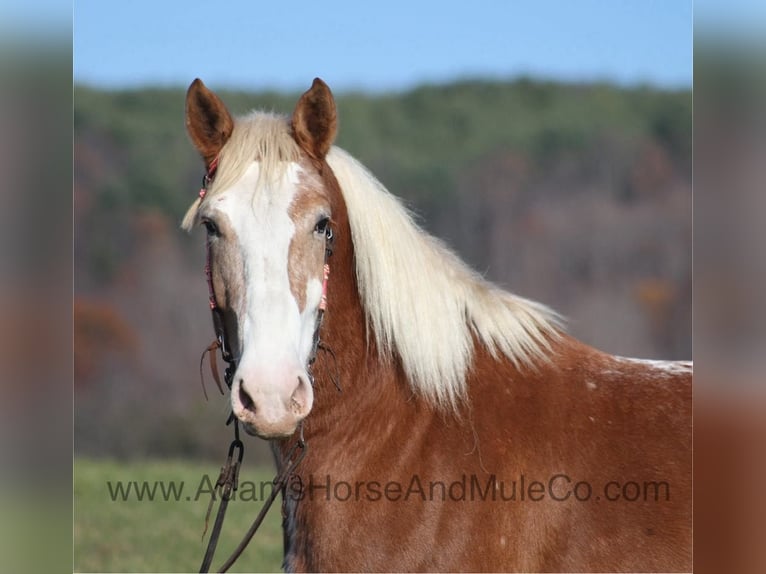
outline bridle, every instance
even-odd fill
[[[206,240],[206,261],[204,270],[208,287],[208,301],[212,316],[215,335],[215,340],[206,350],[204,354],[209,352],[211,359],[211,370],[220,391],[224,394],[218,375],[215,355],[215,351],[220,349],[222,358],[227,364],[224,374],[225,385],[230,389],[237,363],[231,352],[226,336],[223,313],[217,303],[212,278],[211,255],[211,244],[209,236]],[[200,201],[205,198],[208,187],[212,181],[218,166],[219,157],[216,157],[209,166],[203,178],[199,194]],[[203,385],[203,390],[207,398],[206,392]]]
[[[215,552],[229,500],[238,487],[238,476],[244,453],[244,446],[240,438],[238,420],[231,411],[225,425],[233,423],[234,439],[230,444],[226,460],[215,485],[215,490],[220,491],[221,500],[206,551],[199,572],[208,572]],[[205,355],[209,356],[212,375],[221,393],[225,393],[218,374],[216,352],[220,350],[222,358],[227,365],[224,372],[224,383],[230,392],[238,360],[233,354],[226,334],[224,313],[217,303],[212,277],[211,256],[211,244],[209,236],[206,242],[205,274],[208,287],[208,300],[216,338],[203,352],[200,362],[200,376]],[[299,436],[282,461],[282,469],[272,481],[274,486],[256,518],[237,547],[218,571],[226,572],[240,556],[260,526],[278,494],[283,493],[291,476],[307,452],[307,444],[303,434],[303,426],[301,421],[298,431]],[[312,386],[314,381],[311,369],[319,349],[326,351],[335,359],[333,352],[320,341],[320,331],[327,305],[327,287],[330,273],[329,260],[333,251],[334,235],[330,224],[325,227],[325,246],[321,300],[318,308],[311,350],[306,369]],[[204,199],[218,167],[218,156],[210,164],[203,178],[198,201]],[[205,521],[205,532],[215,498],[215,492],[209,504]],[[340,388],[336,376],[332,381],[340,392]],[[203,378],[203,391],[207,397]],[[283,516],[285,500],[283,495]]]

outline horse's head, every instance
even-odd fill
[[[333,218],[333,198],[327,183],[332,176],[324,161],[336,134],[336,109],[330,89],[317,78],[310,89],[301,97],[290,120],[269,115],[234,121],[221,100],[197,79],[189,86],[186,104],[186,123],[191,139],[208,166],[214,163],[218,166],[211,188],[194,209],[194,220],[205,226],[208,234],[211,282],[215,302],[222,317],[226,340],[237,364],[230,389],[233,412],[249,432],[266,438],[288,436],[311,411],[314,396],[308,367],[323,294],[323,271]]]

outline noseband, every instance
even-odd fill
[[[238,360],[233,354],[226,334],[224,313],[217,303],[212,277],[211,254],[211,242],[209,236],[206,241],[206,255],[205,272],[208,289],[208,300],[211,311],[216,340],[207,347],[200,360],[200,376],[205,355],[209,355],[212,374],[221,394],[225,393],[219,377],[215,352],[220,349],[222,358],[227,364],[224,374],[224,382],[230,391]],[[238,475],[243,456],[244,446],[239,436],[238,422],[232,411],[226,424],[234,423],[234,439],[230,445],[227,458],[216,483],[216,489],[220,489],[221,500],[200,572],[208,572],[216,548],[227,506],[233,492],[237,490]],[[306,453],[307,447],[301,422],[299,426],[299,437],[282,462],[282,470],[273,480],[274,487],[253,523],[238,546],[219,571],[224,573],[237,560],[261,524],[278,493],[283,492],[290,477]],[[320,342],[320,331],[327,305],[327,289],[330,272],[329,259],[333,251],[334,236],[331,225],[327,225],[325,232],[325,245],[321,299],[318,307],[311,351],[306,368],[312,387],[314,383],[311,368],[316,359],[317,350],[322,349],[334,356],[331,350]],[[211,163],[203,177],[199,197],[202,202],[218,167],[218,156]],[[215,494],[208,505],[205,523],[206,529]],[[332,381],[340,392],[340,387],[335,377]],[[207,397],[203,378],[203,391]]]

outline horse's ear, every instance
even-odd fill
[[[292,120],[292,126],[294,138],[302,149],[312,157],[319,160],[324,159],[335,139],[337,128],[337,117],[335,101],[329,88],[320,78],[315,78],[310,89],[303,94],[296,105]]]
[[[231,116],[220,98],[207,88],[200,79],[195,79],[188,89],[186,99],[186,126],[191,140],[203,158],[207,167],[214,160],[232,133],[234,124]]]

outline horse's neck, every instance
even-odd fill
[[[398,403],[391,395],[397,393],[396,368],[391,361],[378,361],[375,341],[368,341],[364,314],[356,283],[352,247],[340,239],[329,263],[331,269],[327,293],[327,307],[320,333],[321,344],[312,370],[314,377],[314,400],[312,411],[303,423],[303,432],[308,450],[295,471],[305,485],[309,477],[331,471],[343,455],[348,463],[354,456],[359,463],[366,454],[354,449],[354,445],[363,444],[371,447],[374,440],[386,440],[383,436],[375,436],[370,428],[373,420],[382,416],[381,405]],[[297,503],[294,497],[288,496],[284,498],[283,517],[286,571],[311,569],[306,553],[305,537],[307,530],[305,519],[299,521]],[[283,471],[289,451],[295,443],[297,436],[271,443],[279,472]],[[303,509],[312,502],[307,500],[302,502]],[[349,238],[351,233],[346,226],[345,232]]]
[[[310,459],[321,455],[316,451],[321,448],[331,449],[347,432],[349,436],[366,436],[372,418],[397,418],[396,408],[401,407],[402,412],[406,411],[405,401],[413,396],[396,361],[380,359],[372,332],[368,331],[356,279],[353,247],[350,243],[350,227],[341,224],[336,229],[336,242],[334,251],[329,260],[330,272],[327,289],[327,306],[320,332],[320,344],[312,371],[314,378],[314,400],[312,410],[303,424],[304,435],[309,445]],[[279,451],[285,452],[295,439],[279,441]],[[390,405],[390,411],[381,405]]]
[[[392,361],[380,361],[374,339],[368,331],[355,276],[353,252],[349,244],[339,247],[330,260],[331,272],[328,285],[328,305],[320,336],[321,344],[313,370],[315,378],[315,396],[312,411],[305,422],[306,435],[315,441],[329,434],[339,426],[355,427],[361,416],[371,416],[376,409],[396,385],[396,368]]]

